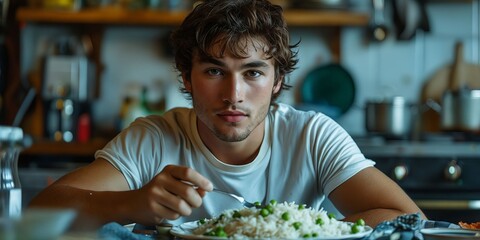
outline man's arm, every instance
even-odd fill
[[[379,170],[373,167],[369,167],[361,171],[334,190],[329,196],[330,199],[337,209],[346,217],[344,220],[353,222],[360,218],[364,219],[368,225],[373,227],[385,220],[391,220],[400,215],[411,213],[420,213],[424,219],[425,215],[403,190],[393,181]]]
[[[93,229],[112,221],[124,224],[135,222],[147,225],[155,225],[166,219],[175,219],[182,215],[189,215],[194,207],[200,206],[202,202],[201,198],[205,195],[205,191],[210,191],[212,187],[210,182],[195,171],[189,168],[178,166],[167,166],[147,184],[138,190],[130,190],[127,182],[123,175],[105,159],[98,159],[90,164],[66,175],[53,183],[32,200],[29,207],[74,208],[78,215],[73,225],[74,229]],[[179,180],[191,182],[200,188],[195,189]]]

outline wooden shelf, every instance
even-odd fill
[[[91,9],[87,9],[79,11],[60,11],[29,8],[22,8],[18,9],[16,17],[18,21],[25,22],[54,23],[62,24],[66,23],[75,24],[109,24],[132,25],[179,25],[187,15],[186,11],[137,10],[127,10],[122,8],[108,7],[107,8]],[[295,10],[288,10],[284,13],[289,26],[364,26],[368,24],[369,20],[369,15],[364,13],[351,12],[347,11],[337,11]]]
[[[368,14],[364,13],[345,11],[335,11],[331,10],[329,11],[307,10],[290,10],[285,12],[285,17],[289,26],[330,26],[334,27],[353,26],[364,26],[368,25],[370,19]]]
[[[91,141],[84,143],[73,143],[59,142],[48,140],[43,140],[35,142],[31,147],[25,149],[20,153],[23,155],[52,155],[59,156],[57,155],[80,156],[91,156],[93,160],[93,156],[95,151],[103,148],[108,141],[109,140],[103,139],[92,139]]]

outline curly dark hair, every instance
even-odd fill
[[[272,102],[279,96],[283,89],[292,88],[285,81],[285,76],[294,70],[298,61],[296,48],[299,43],[291,45],[286,22],[283,16],[283,10],[280,6],[271,4],[268,0],[206,0],[196,6],[193,10],[185,19],[179,28],[172,33],[170,40],[174,48],[175,66],[180,73],[186,76],[187,81],[191,81],[192,60],[195,53],[202,57],[212,57],[212,45],[220,44],[222,56],[226,51],[237,57],[246,57],[248,54],[245,47],[249,41],[255,38],[263,41],[265,45],[263,49],[268,57],[274,59],[275,75],[275,84],[283,78],[281,89],[272,96]],[[191,100],[191,96],[183,86],[179,88]]]

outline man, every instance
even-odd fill
[[[295,202],[318,208],[327,195],[348,222],[362,218],[371,226],[406,213],[413,213],[421,211],[397,185],[373,166],[374,162],[365,158],[351,138],[339,125],[321,113],[298,111],[287,105],[274,102],[283,89],[287,89],[286,77],[297,64],[295,45],[290,45],[288,31],[282,15],[282,9],[264,0],[210,0],[197,6],[172,36],[175,52],[176,67],[181,74],[184,92],[192,99],[193,109],[179,108],[167,112],[162,116],[152,116],[138,119],[97,153],[92,163],[65,176],[46,189],[31,202],[31,206],[76,208],[80,214],[75,226],[96,227],[111,221],[125,224],[134,222],[152,226],[167,221],[178,223],[208,217],[216,211],[216,207],[228,200],[209,197],[213,187],[241,195],[250,201],[267,202],[271,200]]]

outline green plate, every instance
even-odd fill
[[[353,105],[355,97],[355,88],[354,81],[350,73],[343,67],[341,65],[332,63],[320,66],[308,73],[301,86],[301,98],[302,104],[324,106],[338,110],[339,114],[343,114],[348,111],[351,106]]]

